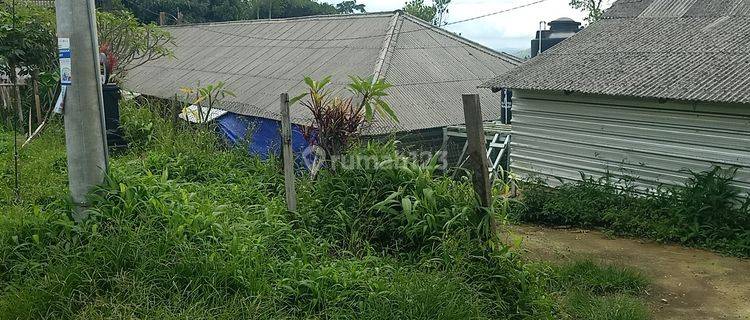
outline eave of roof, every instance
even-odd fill
[[[694,0],[620,0],[606,13],[606,18],[589,26],[576,35],[524,64],[480,86],[486,88],[508,88],[534,90],[563,91],[620,96],[643,97],[689,101],[699,101],[733,103],[750,103],[750,0],[709,0],[702,2]]]

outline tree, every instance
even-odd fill
[[[426,5],[424,4],[424,0],[413,0],[406,3],[403,9],[405,12],[423,20],[430,23],[434,20],[436,15],[436,11],[435,7]]]
[[[21,103],[21,88],[17,85],[19,76],[31,76],[31,81],[35,92],[34,96],[36,108],[37,122],[41,122],[41,105],[38,90],[40,75],[54,70],[56,65],[56,42],[54,20],[54,15],[51,11],[31,5],[32,6],[2,4],[0,12],[0,62],[0,74],[6,75],[15,86],[15,96],[16,116],[19,127],[23,129],[24,119],[24,114]],[[29,126],[29,131],[33,130]]]
[[[363,4],[359,4],[358,5],[357,0],[347,0],[349,1],[344,1],[336,5],[336,8],[339,14],[352,14],[356,12],[364,13],[366,12],[365,5]]]
[[[452,0],[433,0],[433,5],[425,5],[424,0],[411,0],[405,4],[403,10],[408,13],[436,26],[442,26],[445,24],[444,20],[448,12],[448,6]]]
[[[107,55],[109,80],[114,82],[121,81],[130,70],[146,63],[160,58],[173,56],[172,48],[174,41],[171,34],[153,23],[145,24],[140,23],[131,12],[123,11],[116,11],[114,12],[98,12],[97,19],[100,47],[100,51]]]
[[[596,21],[600,19],[604,12],[603,3],[604,5],[604,0],[570,0],[570,6],[583,12],[587,14],[585,21],[591,23]]]
[[[108,7],[112,10],[121,10],[125,9],[133,12],[138,19],[143,22],[158,22],[158,12],[165,12],[170,18],[167,24],[174,23],[178,13],[182,16],[182,22],[191,23],[259,19],[268,18],[269,14],[274,18],[283,18],[337,13],[336,7],[330,4],[317,2],[312,0],[188,0],[151,0],[147,1],[127,0],[113,0]]]
[[[445,23],[445,19],[448,13],[448,6],[452,0],[433,0],[433,5],[436,11],[436,15],[433,19],[433,24],[437,26],[443,26]]]

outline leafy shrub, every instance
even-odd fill
[[[595,179],[587,177],[576,183],[567,183],[557,188],[552,188],[540,183],[527,183],[523,189],[524,206],[515,206],[514,217],[524,221],[555,225],[573,225],[583,227],[603,228],[619,234],[647,237],[661,241],[676,242],[692,246],[702,247],[733,255],[750,256],[750,198],[743,196],[740,189],[730,184],[737,170],[716,167],[704,172],[691,172],[691,176],[683,186],[665,187],[646,193],[639,193],[632,187],[622,187],[622,181],[613,181],[608,178]]]

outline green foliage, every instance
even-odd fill
[[[48,71],[54,68],[54,62],[56,58],[56,43],[54,14],[48,10],[32,5],[18,5],[12,6],[9,2],[0,3],[0,54],[0,68],[0,73],[9,76],[12,80],[15,75],[14,68],[21,68],[21,75],[30,75],[32,70],[43,71]]]
[[[374,81],[372,77],[366,78],[349,76],[352,82],[346,87],[353,95],[348,98],[332,97],[328,87],[331,82],[330,75],[319,82],[307,76],[304,80],[308,87],[308,91],[291,99],[289,103],[292,105],[306,97],[309,99],[300,103],[311,112],[313,120],[306,135],[311,145],[316,145],[321,147],[332,156],[338,156],[354,143],[365,125],[372,122],[374,112],[378,112],[384,119],[391,120],[398,122],[396,115],[384,98],[388,96],[387,90],[393,86],[381,79]],[[357,98],[359,103],[354,103]]]
[[[33,5],[23,5],[6,1],[0,4],[0,75],[7,76],[11,83],[20,83],[18,76],[24,77],[31,76],[24,81],[29,85],[19,88],[20,102],[13,96],[11,103],[15,106],[15,110],[0,108],[0,118],[7,120],[15,118],[17,126],[24,132],[33,132],[33,127],[23,129],[28,122],[26,109],[31,111],[34,99],[33,92],[34,82],[40,86],[40,104],[50,104],[57,89],[57,82],[48,82],[56,72],[56,53],[55,18],[53,11]],[[37,117],[42,117],[45,112],[36,109]]]
[[[562,299],[559,318],[566,319],[618,319],[629,320],[650,319],[648,310],[643,304],[639,297],[649,286],[649,281],[639,272],[633,269],[624,267],[600,265],[589,260],[569,262],[554,268],[554,287],[565,293]]]
[[[403,10],[407,13],[419,18],[438,27],[444,26],[447,15],[449,11],[448,7],[452,0],[433,0],[431,5],[425,5],[423,0],[411,0],[405,4]]]
[[[411,0],[405,4],[403,10],[407,13],[423,20],[426,22],[431,23],[433,22],[436,16],[437,12],[436,8],[433,6],[425,5],[423,0]]]
[[[187,109],[192,105],[198,106],[192,116],[200,123],[208,124],[209,122],[211,113],[216,106],[221,104],[225,100],[227,96],[232,97],[236,97],[233,91],[226,88],[224,81],[219,81],[219,82],[201,87],[199,86],[194,88],[184,87],[180,89],[180,92],[186,96],[185,102],[188,104],[183,109],[183,113],[192,112],[194,111]],[[204,106],[206,110],[204,112]]]
[[[558,188],[550,188],[538,183],[530,183],[523,188],[524,206],[517,206],[515,212],[519,220],[555,225],[572,225],[607,229],[619,234],[645,237],[661,241],[682,243],[686,245],[706,248],[733,255],[750,256],[750,198],[741,194],[740,190],[730,183],[737,171],[716,167],[706,172],[694,173],[684,186],[662,188],[645,194],[639,193],[625,181],[613,181],[607,178],[597,179],[584,177],[581,182],[565,184]]]
[[[155,0],[151,1],[115,0],[110,9],[121,10],[125,9],[134,13],[140,21],[149,22],[158,22],[158,11],[167,13],[167,24],[213,22],[269,18],[269,5],[272,18],[284,18],[337,13],[336,7],[327,3],[310,0],[220,0],[211,1],[197,0]]]
[[[587,22],[591,23],[601,19],[604,13],[605,9],[603,6],[605,0],[570,0],[569,4],[572,8],[580,10],[586,14],[586,18],[584,18]]]
[[[393,145],[362,145],[352,153],[387,156],[402,163],[385,170],[353,169],[332,174],[324,170],[317,181],[298,178],[299,213],[288,213],[284,206],[283,176],[278,161],[248,157],[245,150],[228,148],[205,126],[177,128],[155,115],[154,109],[123,101],[122,125],[133,144],[128,151],[113,155],[107,181],[91,195],[90,219],[76,225],[69,217],[72,209],[64,197],[66,193],[64,138],[58,123],[35,140],[23,156],[28,175],[23,177],[23,202],[15,204],[0,202],[0,319],[52,318],[57,319],[166,318],[286,319],[290,318],[443,319],[550,319],[566,309],[555,268],[523,262],[513,251],[491,251],[482,243],[477,221],[484,220],[469,209],[475,207],[469,183],[440,177],[431,166],[419,167],[399,156]],[[0,184],[9,184],[7,148],[14,135],[0,130]],[[580,288],[613,309],[621,304]]]
[[[99,11],[97,15],[97,22],[99,41],[102,51],[111,54],[113,65],[109,78],[111,82],[120,82],[126,76],[127,72],[150,61],[166,57],[173,57],[173,52],[172,48],[175,44],[172,35],[167,31],[153,23],[145,24],[140,23],[133,14],[127,11],[119,11],[109,12]]]
[[[644,306],[643,302],[631,296],[621,294],[617,294],[609,296],[598,296],[585,292],[571,292],[564,299],[564,305],[563,312],[566,316],[565,319],[611,320],[644,320],[651,319],[648,308]]]
[[[365,4],[358,4],[356,0],[347,0],[340,3],[336,4],[336,9],[338,13],[343,14],[354,14],[355,12],[366,13]]]
[[[626,293],[635,294],[642,292],[647,286],[649,281],[641,274],[637,271],[626,267],[608,266],[601,266],[589,260],[583,260],[574,262],[560,267],[558,271],[558,279],[565,288],[601,294]]]

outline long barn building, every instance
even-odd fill
[[[176,41],[175,58],[153,61],[135,69],[129,75],[125,88],[145,95],[170,99],[182,88],[222,81],[237,95],[226,99],[216,120],[230,139],[252,136],[251,151],[264,155],[278,151],[279,94],[285,92],[292,96],[305,92],[304,76],[309,76],[317,80],[332,75],[333,87],[343,91],[350,75],[363,77],[374,76],[393,85],[385,99],[392,107],[399,119],[398,123],[380,119],[363,134],[369,137],[394,136],[423,148],[436,150],[441,147],[443,136],[442,127],[464,123],[460,94],[475,92],[480,84],[518,65],[520,61],[513,56],[495,51],[420,20],[401,11],[381,13],[325,16],[186,25],[168,27]],[[299,127],[311,124],[311,113],[300,105],[292,106],[291,115],[295,128],[293,140],[296,150],[304,147]],[[483,92],[484,120],[499,119],[501,100],[488,92]]]

